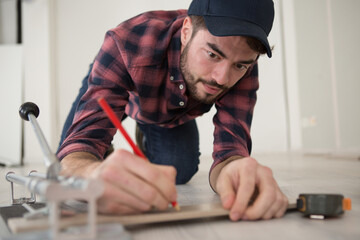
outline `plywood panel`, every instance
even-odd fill
[[[221,203],[206,203],[204,204],[185,206],[184,205],[179,212],[174,209],[169,209],[165,211],[155,211],[138,215],[112,216],[102,215],[98,216],[97,221],[99,223],[110,223],[115,222],[123,224],[125,226],[137,225],[153,223],[178,221],[204,218],[223,217],[227,217],[230,212],[222,207]],[[45,229],[49,227],[49,222],[47,218],[30,220],[23,218],[13,218],[8,220],[8,225],[13,233],[25,232]],[[64,218],[60,221],[60,225],[65,228],[67,227],[85,224],[87,220],[87,215],[78,215],[70,218]],[[289,210],[296,208],[296,203],[291,203],[288,208]]]

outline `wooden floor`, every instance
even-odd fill
[[[360,163],[359,159],[337,156],[338,157],[292,154],[264,154],[254,156],[259,162],[272,168],[275,176],[282,190],[288,197],[290,202],[295,202],[297,197],[301,193],[339,193],[352,199],[352,210],[345,213],[342,217],[322,220],[314,220],[303,217],[300,212],[288,212],[283,218],[264,221],[246,221],[232,222],[225,218],[215,218],[137,226],[133,226],[127,229],[133,239],[160,240],[207,239],[205,240],[220,239],[289,239],[295,240],[312,239],[360,239]],[[178,187],[178,201],[180,205],[191,205],[203,203],[219,202],[218,196],[211,191],[208,182],[208,174],[207,170],[212,161],[203,159],[200,170],[189,183]],[[10,184],[2,177],[0,181],[0,206],[6,206],[10,204]],[[19,174],[25,174],[32,169],[32,165],[14,169],[0,168],[0,176],[4,176],[8,171],[12,170]]]

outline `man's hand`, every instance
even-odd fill
[[[78,164],[82,162],[80,156],[84,157],[83,153],[75,153],[76,161],[71,154],[62,160],[62,164],[65,165],[65,174],[73,172],[76,175],[80,175],[84,177],[89,177],[102,180],[104,184],[104,192],[98,201],[98,211],[102,213],[115,214],[126,214],[137,213],[147,211],[154,207],[161,210],[166,209],[171,201],[176,201],[177,196],[175,184],[176,171],[174,167],[157,165],[151,163],[125,150],[117,150],[110,155],[103,162],[87,160],[88,164],[83,168],[83,172],[81,172],[81,163],[78,167],[75,172],[71,170],[75,160]]]
[[[254,159],[249,157],[228,162],[222,169],[221,169],[216,181],[216,190],[220,196],[224,208],[230,209],[230,216],[231,220],[236,221],[240,219],[246,220],[267,219],[282,217],[287,209],[288,203],[287,197],[282,193],[273,177],[271,169],[261,165]],[[254,202],[250,205],[255,189],[259,190]]]

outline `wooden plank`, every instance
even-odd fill
[[[115,222],[120,223],[126,226],[145,224],[186,220],[217,217],[227,217],[230,212],[222,207],[221,203],[210,203],[208,204],[204,204],[188,206],[182,206],[180,211],[177,211],[171,208],[165,211],[154,211],[136,215],[124,215],[120,216],[102,215],[98,215],[97,222],[100,223],[111,223]],[[29,232],[30,231],[43,230],[49,228],[49,223],[48,218],[34,219],[30,220],[23,218],[14,218],[8,220],[8,225],[12,232],[13,233]],[[82,225],[86,224],[87,219],[85,214],[79,214],[72,217],[61,218],[60,224],[62,228],[66,228],[72,226]],[[296,204],[289,204],[288,210],[296,208]]]

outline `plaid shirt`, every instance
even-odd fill
[[[73,122],[67,136],[58,152],[59,160],[71,152],[89,152],[102,159],[112,140],[116,130],[98,104],[97,99],[102,96],[106,99],[120,119],[125,113],[139,123],[148,124],[156,124],[160,126],[170,128],[187,122],[209,111],[212,105],[200,103],[189,96],[186,90],[186,85],[180,70],[180,55],[181,51],[180,32],[183,21],[187,14],[186,10],[178,10],[176,11],[155,11],[145,13],[124,22],[106,33],[104,42],[94,62],[93,69],[89,77],[89,87],[79,103]],[[214,103],[217,111],[213,119],[214,127],[214,146],[213,151],[214,165],[234,155],[249,156],[251,149],[250,127],[258,88],[257,64],[253,64],[244,77]]]

